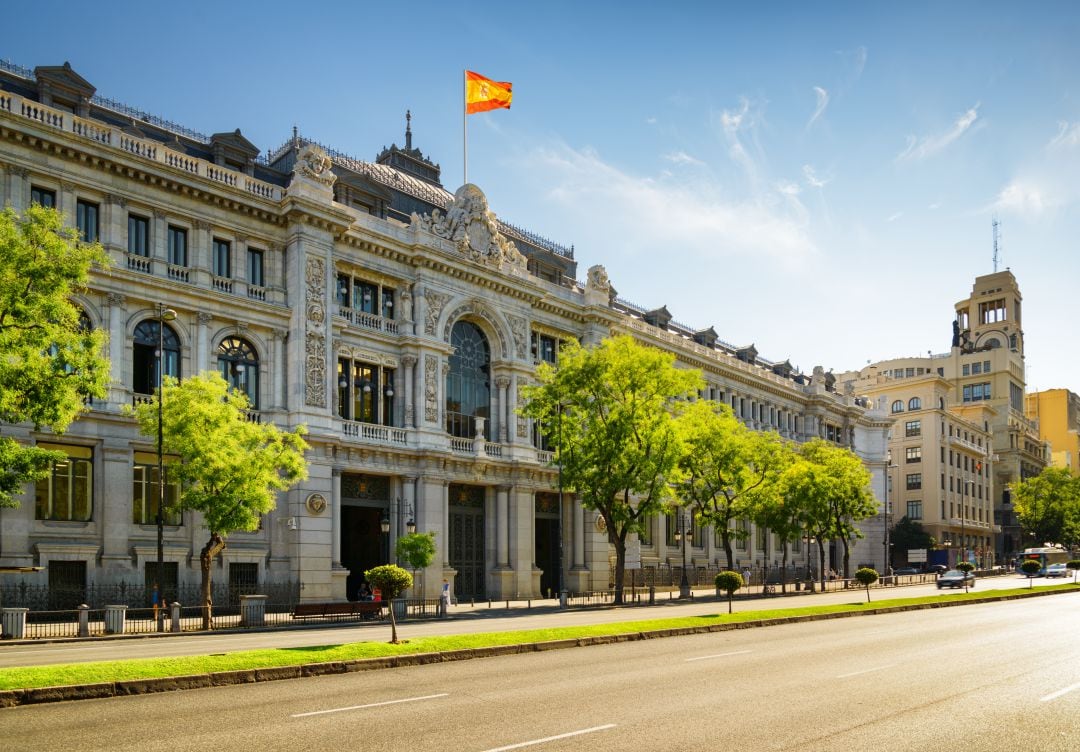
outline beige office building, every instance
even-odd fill
[[[1070,390],[1064,389],[1052,389],[1027,394],[1025,401],[1025,413],[1029,420],[1037,424],[1040,438],[1049,444],[1052,466],[1069,469],[1073,475],[1080,475],[1080,396]]]

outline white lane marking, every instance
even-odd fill
[[[684,659],[687,662],[712,659],[744,654],[751,653],[751,650],[742,650],[738,651],[734,651],[725,653],[695,657]]]
[[[1075,690],[1080,689],[1080,682],[1077,683],[1040,698],[1040,701],[1045,702],[1050,701]]]
[[[543,738],[500,747],[487,750],[484,752],[504,752],[525,747],[537,745],[553,741],[615,728],[617,724],[608,724],[600,726],[594,727]]]
[[[866,669],[837,676],[838,679],[847,678],[864,674],[887,669],[894,667],[894,664],[890,664],[882,666]]]
[[[348,711],[378,707],[396,704],[434,699],[448,696],[447,692],[433,695],[400,699],[368,704],[301,713],[291,715],[291,717],[296,718]]]

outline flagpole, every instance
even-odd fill
[[[464,184],[468,184],[467,169],[467,71],[463,70],[463,162]]]

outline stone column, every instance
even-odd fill
[[[509,516],[508,501],[509,487],[499,485],[496,489],[496,548],[495,567],[500,568],[509,567],[509,550],[508,546],[509,524]]]
[[[341,559],[341,512],[342,492],[341,488],[342,478],[342,469],[335,466],[332,470],[332,497],[331,501],[332,509],[331,550],[331,564],[334,569],[342,568]]]
[[[569,499],[572,511],[570,517],[572,524],[573,546],[572,550],[573,560],[573,569],[583,568],[585,564],[585,510],[580,500],[571,496]]]
[[[510,543],[509,563],[514,572],[513,595],[517,597],[532,597],[539,596],[540,570],[535,567],[535,503],[532,489],[514,485],[509,491]]]
[[[450,568],[449,559],[449,535],[450,529],[449,496],[449,482],[443,480],[442,487],[443,533],[443,541],[441,549],[443,554],[443,563],[444,569]]]
[[[507,395],[508,405],[508,436],[507,440],[511,443],[518,443],[522,440],[518,435],[518,420],[519,416],[515,412],[518,406],[518,383],[520,376],[516,374],[511,377]]]
[[[127,200],[121,197],[108,193],[104,198],[101,215],[99,219],[100,239],[103,246],[112,246],[125,253],[128,247],[127,240]]]
[[[64,224],[72,227],[76,227],[76,208],[75,185],[67,181],[61,181],[60,185],[60,189],[57,196],[57,208],[61,213],[64,219]]]
[[[95,516],[100,526],[102,546],[101,565],[112,576],[130,573],[131,557],[128,551],[132,516],[130,488],[132,480],[132,456],[130,446],[107,446],[102,447],[102,486],[106,491],[98,502]],[[129,493],[119,493],[118,489],[126,489]]]
[[[189,251],[189,264],[192,270],[191,281],[201,287],[209,287],[211,278],[211,225],[204,221],[198,220],[194,224]]]
[[[414,370],[418,359],[412,355],[403,355],[401,360],[403,375],[403,392],[404,402],[403,421],[402,425],[406,428],[415,428],[415,404],[414,381]]]
[[[150,235],[150,241],[151,245],[150,252],[151,257],[159,262],[163,268],[167,268],[168,260],[168,226],[165,212],[155,209],[152,216],[152,223]]]
[[[270,407],[275,408],[286,408],[286,403],[283,393],[284,376],[287,366],[285,359],[285,340],[288,335],[287,330],[274,329],[271,333],[272,342],[271,346],[272,352],[272,361],[269,365],[271,369],[271,384],[272,390]]]
[[[496,441],[504,444],[508,442],[510,432],[507,427],[511,425],[511,418],[513,410],[508,400],[509,388],[511,380],[508,376],[498,376],[495,381],[498,392],[498,410],[496,414],[500,417],[497,428],[498,431]]]
[[[128,391],[125,387],[124,369],[125,363],[125,347],[127,340],[125,322],[125,306],[126,298],[122,295],[115,293],[109,293],[106,298],[108,320],[107,324],[110,334],[109,346],[110,368],[109,404],[111,408],[118,408],[129,401]]]
[[[212,314],[204,312],[199,312],[196,317],[197,321],[197,326],[193,370],[197,373],[210,368],[209,362],[210,358],[209,349],[209,325],[213,318]]]

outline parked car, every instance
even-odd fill
[[[948,571],[948,567],[942,564],[931,564],[926,566],[925,571],[928,573],[937,573],[939,574]]]
[[[937,580],[937,588],[941,589],[945,587],[957,588],[966,586],[974,588],[975,577],[973,573],[967,573],[956,570],[949,570],[939,576]]]
[[[1064,577],[1068,576],[1068,570],[1066,564],[1062,563],[1054,563],[1056,564],[1051,564],[1046,567],[1045,577]]]
[[[922,573],[917,568],[913,567],[902,567],[894,570],[894,575],[915,575]]]

